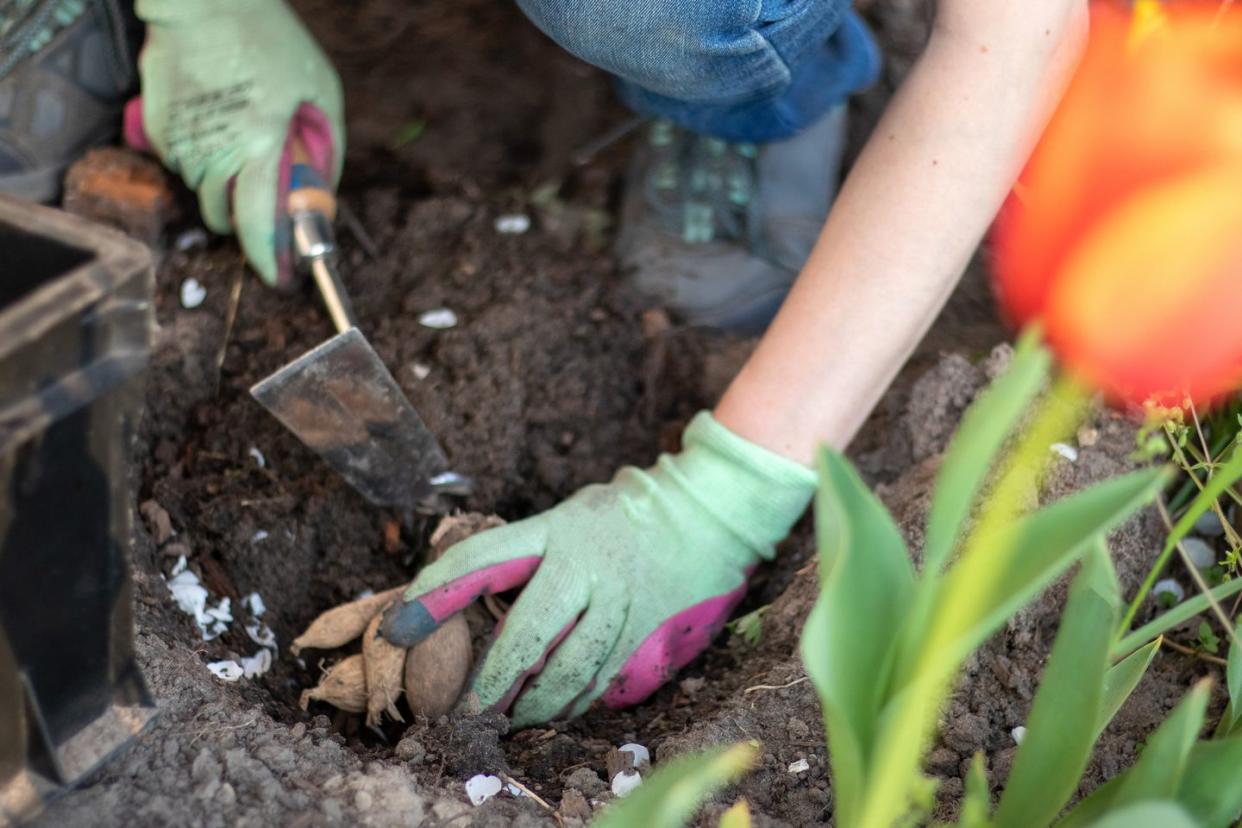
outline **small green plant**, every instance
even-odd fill
[[[753,647],[759,645],[762,635],[762,616],[769,607],[765,605],[728,623],[725,627],[731,634],[741,638],[748,646]]]
[[[1214,654],[1218,652],[1220,647],[1220,639],[1213,631],[1210,624],[1206,621],[1201,621],[1198,628],[1196,645],[1199,650],[1207,653]]]

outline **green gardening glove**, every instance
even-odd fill
[[[137,0],[136,12],[147,23],[147,40],[140,59],[143,98],[126,112],[126,134],[131,143],[141,145],[144,139],[198,194],[203,219],[212,231],[228,234],[235,226],[249,262],[268,284],[286,284],[292,279],[292,258],[286,200],[293,160],[308,165],[333,189],[339,179],[344,147],[342,93],[337,75],[306,29],[282,0]]]
[[[412,646],[483,593],[498,593],[529,582],[502,623],[501,631],[472,684],[479,707],[511,711],[514,724],[522,726],[582,713],[599,696],[612,707],[641,702],[707,646],[745,593],[747,576],[761,560],[767,560],[808,505],[816,483],[810,469],[742,439],[703,412],[686,428],[681,454],[663,455],[649,471],[625,467],[610,484],[589,486],[547,513],[468,538],[423,570],[382,622],[383,635],[396,645]]]

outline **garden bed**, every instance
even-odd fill
[[[630,740],[650,747],[654,761],[710,744],[756,738],[764,744],[762,766],[720,802],[745,794],[765,825],[812,825],[829,819],[832,806],[818,706],[796,653],[797,637],[817,587],[809,527],[796,530],[775,565],[758,573],[743,612],[769,603],[759,648],[728,634],[647,703],[627,712],[595,710],[580,719],[511,734],[500,716],[386,726],[381,734],[326,706],[298,707],[298,696],[320,676],[315,654],[300,664],[286,646],[317,613],[368,590],[387,589],[410,579],[431,526],[397,529],[395,517],[367,504],[251,400],[249,385],[333,333],[309,292],[288,298],[266,290],[247,273],[232,240],[215,240],[166,256],[158,277],[158,336],[134,481],[147,517],[136,517],[137,651],[162,712],[158,725],[84,788],[61,799],[40,820],[45,825],[133,824],[376,825],[550,822],[550,814],[532,799],[500,795],[477,810],[466,802],[462,782],[475,773],[506,773],[558,808],[567,788],[600,799],[608,750]],[[610,226],[624,169],[625,144],[605,149],[586,165],[574,165],[573,152],[627,117],[611,99],[607,79],[543,39],[511,3],[374,0],[343,6],[322,0],[296,2],[337,63],[346,85],[350,144],[342,197],[378,250],[342,227],[343,268],[364,331],[443,444],[455,468],[480,482],[463,507],[516,519],[538,512],[626,463],[645,464],[672,447],[689,416],[713,402],[752,343],[660,324],[663,315],[630,295],[609,252]],[[1005,355],[980,273],[973,268],[927,341],[872,418],[851,453],[917,548],[931,477],[957,417]],[[969,662],[929,761],[949,810],[972,753],[985,751],[995,778],[1003,778],[1055,631],[1063,586],[1023,611]],[[1206,667],[1191,657],[1163,654],[1104,737],[1084,781],[1092,787],[1130,764],[1143,739]],[[1078,461],[1057,461],[1048,498],[1130,468],[1134,431],[1122,418],[1102,413],[1082,436]],[[922,37],[921,3],[872,3],[892,64],[888,82],[859,102],[859,137]],[[210,642],[173,603],[164,580],[182,554],[215,600],[229,596],[239,620]],[[229,684],[211,675],[206,663],[255,653],[237,607],[256,591],[280,648],[269,673]],[[1113,545],[1122,582],[1131,591],[1161,545],[1156,516],[1145,513],[1118,533]],[[451,308],[459,323],[446,331],[422,326],[421,312]],[[202,305],[183,308],[180,289],[189,277],[207,289]],[[501,233],[495,220],[514,213],[532,220],[526,233]],[[162,509],[176,535],[160,539],[156,525]]]

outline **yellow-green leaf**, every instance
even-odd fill
[[[1095,743],[1111,638],[1118,611],[1118,587],[1107,548],[1101,540],[1094,544],[1073,584],[1056,640],[1028,718],[1026,736],[1019,748],[994,820],[998,828],[1047,825],[1056,817],[1074,793]]]
[[[698,754],[679,757],[664,764],[627,797],[606,808],[592,824],[596,828],[681,828],[708,796],[744,774],[753,767],[759,752],[759,746],[754,743],[741,743],[731,747],[714,749]]]

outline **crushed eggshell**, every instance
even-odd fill
[[[1192,537],[1187,537],[1182,542],[1182,547],[1193,566],[1201,570],[1213,566],[1217,561],[1218,557],[1213,548],[1204,540]]]
[[[188,309],[194,309],[202,305],[207,295],[207,291],[197,279],[190,277],[183,281],[180,290],[180,298],[182,306]]]
[[[419,324],[432,329],[441,330],[449,329],[455,327],[458,323],[457,315],[451,309],[445,308],[440,308],[423,312],[418,318]]]
[[[1016,744],[1021,745],[1022,742],[1026,735],[1027,730],[1025,726],[1016,726],[1011,731],[1011,736]]]
[[[259,468],[266,468],[266,459],[263,453],[256,447],[251,446],[248,451],[249,456],[253,459]]]
[[[261,617],[266,611],[266,606],[261,596],[256,592],[251,592],[243,598],[243,605],[248,609],[250,613],[256,617]]]
[[[430,366],[420,363],[413,363],[412,368],[412,372],[416,380],[420,381],[425,379],[430,375],[431,371]]]
[[[272,663],[272,652],[268,649],[264,648],[259,650],[253,655],[249,657],[243,658],[241,665],[245,678],[253,678],[263,675],[271,669]]]
[[[1062,443],[1058,442],[1051,445],[1050,450],[1072,463],[1077,461],[1079,456],[1078,450],[1074,447],[1066,443]]]
[[[788,773],[799,774],[809,771],[810,767],[809,761],[804,758],[789,764],[788,769]]]
[[[526,793],[516,785],[512,783],[506,783],[505,788],[506,792],[515,797],[519,797],[526,796]]]
[[[1170,595],[1175,603],[1181,602],[1185,596],[1184,588],[1174,579],[1168,578],[1159,581],[1152,587],[1152,596],[1158,596],[1165,594]]]
[[[277,649],[277,644],[274,632],[265,624],[259,622],[255,622],[245,626],[245,631],[253,642],[265,648],[273,650]]]
[[[1205,537],[1217,537],[1223,534],[1225,530],[1220,519],[1214,511],[1210,510],[1200,516],[1194,525],[1194,531],[1199,534]]]
[[[611,789],[613,794],[618,797],[624,797],[640,786],[642,782],[642,778],[639,772],[634,770],[627,770],[619,773],[614,776],[611,783]]]
[[[207,245],[208,237],[206,231],[201,228],[196,227],[187,230],[179,234],[176,238],[174,244],[175,249],[180,252],[184,252],[194,248]]]
[[[498,217],[494,222],[494,226],[497,232],[508,235],[518,235],[526,233],[530,229],[531,223],[530,217],[524,214],[506,214]]]
[[[215,675],[223,681],[232,682],[238,681],[245,673],[245,669],[235,661],[231,660],[224,660],[207,664],[207,668]]]
[[[213,606],[208,603],[210,595],[195,573],[188,569],[185,556],[180,556],[166,582],[168,588],[178,607],[187,614],[192,616],[205,641],[212,640],[225,632],[232,620],[231,605],[230,599],[226,597]]]
[[[628,743],[622,745],[617,749],[621,752],[627,752],[631,754],[633,758],[632,763],[635,769],[645,764],[650,764],[650,755],[649,751],[645,746],[635,743]]]
[[[259,530],[251,537],[251,543],[257,543],[261,542],[269,537],[269,532],[265,530]]]
[[[492,775],[478,774],[466,781],[465,786],[466,794],[473,805],[478,806],[499,793],[503,788],[503,782],[497,777]]]

